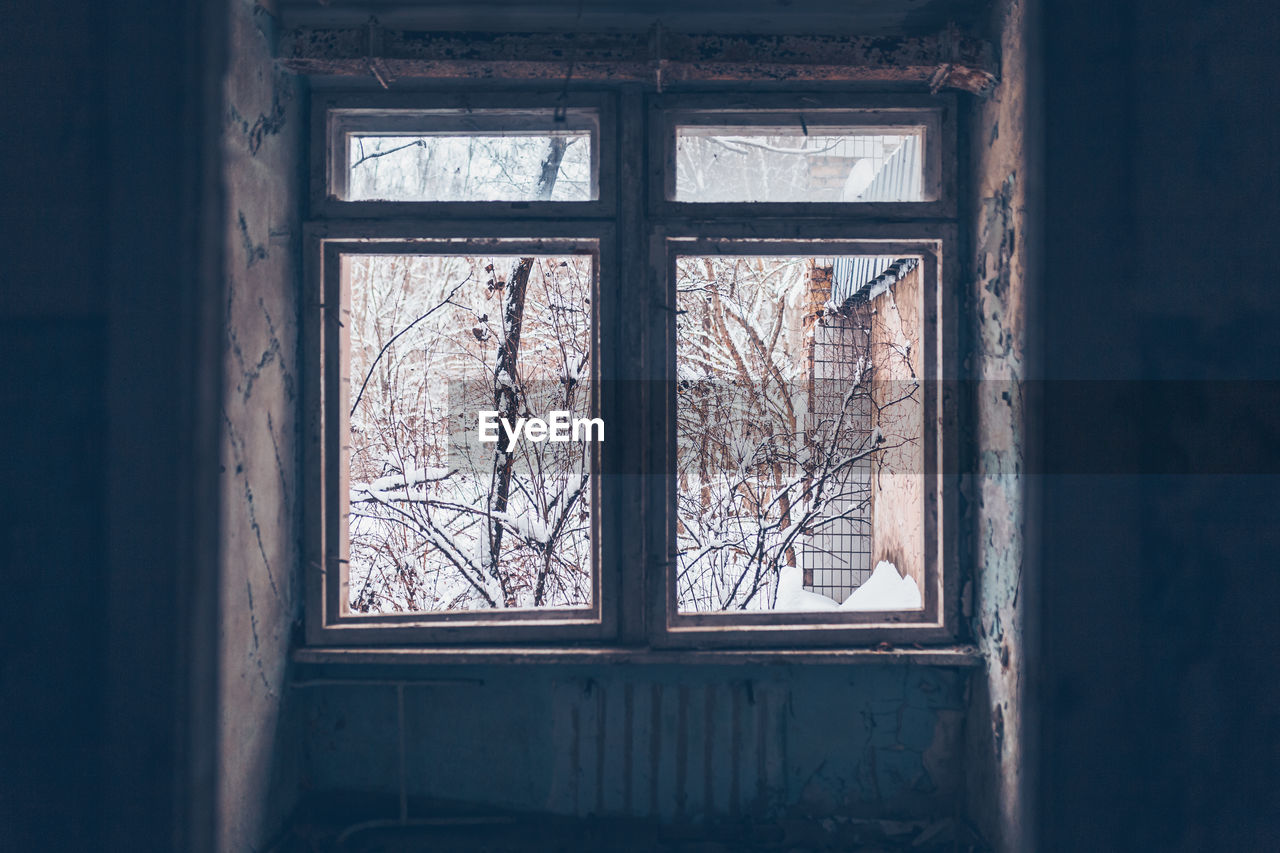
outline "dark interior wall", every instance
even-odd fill
[[[216,330],[220,255],[212,250],[210,220],[219,214],[215,90],[221,75],[225,27],[200,3],[176,3],[157,16],[153,4],[125,3],[6,4],[0,36],[0,100],[6,155],[0,159],[0,219],[5,235],[0,273],[0,484],[0,577],[8,594],[0,631],[0,847],[7,850],[211,850],[216,537],[217,379]]]
[[[1274,109],[1280,20],[1266,4],[1243,1],[1091,5],[1043,0],[1044,282],[1036,315],[1043,337],[1043,547],[1040,849],[1266,850],[1280,847],[1280,749],[1276,663],[1280,658],[1275,609],[1280,593],[1276,563],[1280,481],[1277,467],[1280,300],[1276,288],[1276,225],[1280,218],[1280,114]]]
[[[376,817],[394,817],[403,766],[404,791],[410,798],[482,809],[643,818],[665,822],[848,818],[941,817],[953,814],[963,779],[960,744],[967,672],[954,668],[870,664],[853,669],[843,666],[644,666],[612,667],[524,665],[440,667],[396,674],[363,672],[355,683],[343,685],[332,670],[304,680],[297,690],[305,704],[303,779],[314,794],[344,791],[384,795],[386,806]]]
[[[225,255],[223,365],[221,491],[223,516],[219,798],[222,850],[246,850],[260,847],[278,832],[296,793],[296,761],[287,686],[290,644],[301,617],[299,538],[300,439],[298,333],[304,120],[302,83],[273,65],[276,20],[261,4],[247,0],[234,0],[222,6],[229,17],[230,55],[220,131],[226,187],[223,245]]]
[[[32,845],[48,825],[58,825],[62,839],[88,844],[101,833],[102,715],[106,704],[105,652],[106,613],[98,606],[107,590],[105,576],[87,570],[105,551],[107,303],[99,259],[105,243],[105,177],[96,169],[105,113],[105,80],[79,66],[45,69],[34,61],[39,50],[18,43],[12,34],[25,30],[28,44],[61,42],[69,53],[99,72],[105,65],[105,50],[93,42],[91,28],[49,19],[34,8],[13,9],[0,52],[0,106],[4,113],[59,132],[25,157],[0,157],[0,219],[5,233],[0,291],[0,420],[4,425],[0,478],[0,580],[23,601],[0,618],[0,750],[6,769],[0,787],[0,824],[10,842]],[[80,105],[70,122],[62,118],[59,100]],[[67,251],[62,243],[69,234],[78,238],[80,251]],[[75,4],[80,17],[93,14],[92,3]]]
[[[972,242],[964,321],[968,330],[973,464],[963,494],[972,521],[972,636],[985,657],[981,672],[974,675],[966,733],[966,810],[996,849],[1027,850],[1025,679],[1028,664],[1026,623],[1031,572],[1025,553],[1028,509],[1025,485],[1028,400],[1022,390],[1029,359],[1026,318],[1033,230],[1028,220],[1028,185],[1034,186],[1027,138],[1029,67],[1027,12],[1023,0],[1004,0],[993,5],[987,31],[1000,50],[1000,83],[988,97],[973,100],[968,132],[970,183],[965,212]]]

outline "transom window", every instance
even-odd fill
[[[955,452],[954,403],[944,380],[954,376],[950,270],[954,232],[953,103],[928,96],[737,98],[626,93],[519,97],[316,95],[308,274],[318,310],[306,327],[308,359],[318,367],[305,399],[314,423],[310,459],[308,641],[317,644],[590,643],[700,648],[863,644],[895,639],[946,640],[955,635],[953,544],[946,534],[953,501],[945,472]]]
[[[586,201],[598,198],[598,114],[588,111],[557,112],[499,109],[479,112],[350,109],[333,114],[328,130],[330,152],[329,187],[336,198],[349,201],[510,201]]]

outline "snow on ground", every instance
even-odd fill
[[[798,567],[786,566],[781,568],[775,611],[803,612],[834,610],[859,611],[893,611],[921,609],[922,602],[918,586],[913,578],[901,576],[892,562],[880,561],[870,577],[841,604],[826,596],[803,589],[803,570]]]
[[[841,610],[856,611],[911,610],[922,608],[922,601],[919,589],[914,579],[910,577],[902,577],[894,565],[886,561],[879,561],[870,578],[855,590],[840,606]]]

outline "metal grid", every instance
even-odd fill
[[[813,327],[811,380],[806,432],[819,454],[851,454],[866,446],[872,430],[872,402],[870,396],[869,319],[862,310],[848,315],[827,315]],[[817,521],[816,530],[802,538],[800,556],[806,588],[841,603],[871,575],[871,461],[864,457],[832,478],[834,495]],[[846,408],[844,404],[852,386],[859,386]],[[842,407],[846,410],[843,422],[839,422]]]

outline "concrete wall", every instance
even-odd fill
[[[491,808],[560,814],[652,818],[667,822],[815,817],[929,817],[952,815],[962,783],[961,736],[967,670],[901,665],[777,667],[641,666],[610,668],[526,664],[506,667],[449,667],[411,673],[413,678],[439,680],[428,684],[335,684],[331,679],[296,688],[307,704],[302,772],[308,790],[383,794],[392,804],[400,786],[401,732],[398,721],[398,691],[403,690],[405,782],[408,797]]]
[[[225,248],[226,252],[222,490],[224,524],[222,564],[220,809],[223,850],[238,851],[258,848],[279,826],[292,804],[294,764],[286,684],[289,644],[301,614],[299,555],[298,320],[302,111],[300,83],[272,68],[273,20],[261,5],[247,0],[230,0],[231,55],[221,133],[227,189]]]
[[[973,560],[971,633],[986,659],[985,671],[975,675],[968,729],[969,809],[984,832],[1001,850],[1027,850],[1024,733],[1026,646],[1025,534],[1027,521],[1026,488],[1026,402],[1023,385],[1028,354],[1026,312],[1031,226],[1027,214],[1028,157],[1026,112],[1028,73],[1024,0],[1002,0],[994,5],[990,31],[1001,51],[1001,83],[988,99],[974,102],[969,129],[969,198],[961,200],[972,228],[969,287],[964,304],[970,344],[973,468],[964,497],[968,506]]]

